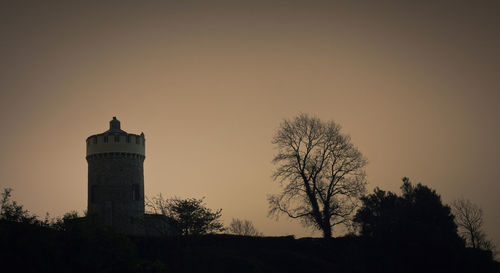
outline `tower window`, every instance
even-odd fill
[[[136,136],[136,144],[140,144],[140,140],[139,136]]]
[[[115,142],[119,142],[120,140],[120,136],[119,135],[115,135],[114,138]]]
[[[127,135],[126,140],[127,143],[130,143],[130,135]]]
[[[132,184],[132,196],[134,201],[139,201],[140,199],[140,193],[139,184]]]
[[[107,143],[108,141],[108,136],[104,136],[104,143]]]

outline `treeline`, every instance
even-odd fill
[[[30,224],[2,221],[0,223],[0,233],[2,260],[2,272],[274,272],[499,272],[499,265],[484,251],[463,247],[453,248],[426,248],[403,244],[393,241],[383,242],[364,237],[350,236],[335,238],[311,238],[295,239],[291,237],[256,237],[216,234],[208,235],[165,237],[130,237],[90,225],[83,225],[64,231],[59,231]]]
[[[0,226],[0,251],[2,259],[2,272],[500,272],[499,262],[494,261],[491,251],[475,248],[466,247],[464,240],[458,235],[449,206],[444,206],[436,192],[421,184],[413,185],[405,178],[400,195],[378,189],[362,198],[363,205],[356,215],[355,222],[359,224],[359,233],[337,238],[323,238],[263,237],[216,234],[149,237],[127,236],[88,221],[71,221],[76,214],[68,214],[66,219],[50,220],[39,220],[13,200],[3,198]]]

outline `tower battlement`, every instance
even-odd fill
[[[98,154],[118,153],[131,154],[137,154],[145,157],[145,138],[143,132],[139,135],[135,134],[130,134],[120,129],[120,122],[114,117],[110,122],[110,129],[104,133],[92,135],[86,139],[87,157]]]

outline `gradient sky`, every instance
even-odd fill
[[[495,1],[412,1],[359,1],[191,2],[143,1],[93,2],[5,1],[0,4],[0,120],[3,148],[0,154],[0,188],[12,187],[14,199],[36,214],[58,216],[71,210],[83,211],[87,204],[87,164],[85,158],[85,140],[87,136],[107,130],[109,120],[114,116],[121,120],[123,129],[131,133],[144,132],[146,137],[145,190],[148,197],[160,193],[167,197],[205,197],[209,208],[222,208],[226,225],[234,218],[249,219],[266,235],[320,236],[285,218],[276,221],[267,217],[267,195],[278,191],[277,183],[272,181],[273,135],[282,120],[302,112],[338,122],[369,161],[367,172],[370,192],[375,186],[398,192],[403,175],[436,189],[446,204],[459,197],[469,198],[484,209],[486,233],[500,246],[500,51],[500,5]]]

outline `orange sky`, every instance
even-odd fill
[[[15,200],[42,217],[48,210],[54,217],[74,209],[84,211],[87,199],[87,164],[85,160],[85,140],[87,136],[105,131],[112,116],[117,116],[126,132],[146,134],[145,186],[147,195],[205,197],[209,208],[222,208],[226,225],[234,217],[251,220],[265,235],[319,236],[284,218],[277,221],[267,218],[267,194],[276,192],[279,187],[271,180],[273,149],[271,139],[280,122],[301,112],[338,122],[369,161],[367,171],[370,191],[375,186],[399,192],[400,178],[406,176],[437,190],[446,203],[461,196],[470,199],[483,207],[487,232],[500,246],[500,175],[499,171],[500,107],[500,6],[492,1],[485,2],[431,1],[427,4],[384,1],[376,5],[370,1],[321,2],[307,1],[220,2],[214,1],[173,3],[162,1],[81,2],[77,3],[34,1],[30,4],[0,4],[0,121],[2,132],[3,151],[0,155],[0,188],[13,187]]]

